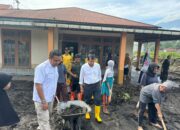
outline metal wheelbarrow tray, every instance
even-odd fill
[[[72,110],[73,112],[73,109],[71,109],[70,113],[64,112],[61,113],[61,117],[63,118],[65,122],[64,123],[63,129],[66,130],[68,129],[73,130],[81,130],[81,117],[85,115],[85,112],[77,113],[71,113]]]
[[[63,130],[81,130],[81,117],[85,115],[86,112],[90,112],[91,110],[90,106],[88,105],[83,101],[80,101],[77,100],[73,101],[69,101],[65,103],[59,102],[58,103],[60,114],[63,119],[64,119],[64,123]],[[65,105],[62,105],[63,104]],[[62,108],[64,109],[61,109]],[[69,128],[66,128],[67,127]]]

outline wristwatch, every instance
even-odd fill
[[[46,100],[41,100],[41,103],[44,104],[46,103]]]

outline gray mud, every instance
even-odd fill
[[[137,117],[135,107],[138,100],[139,90],[139,88],[132,85],[127,85],[126,87],[122,87],[115,85],[113,92],[113,95],[112,102],[109,107],[110,115],[106,115],[102,113],[101,114],[102,120],[103,118],[103,123],[101,124],[97,124],[94,119],[94,112],[91,113],[91,120],[89,121],[84,120],[84,117],[82,117],[82,130],[137,130]],[[17,80],[19,81],[14,81],[15,87],[12,88],[8,93],[14,107],[18,114],[21,119],[20,123],[16,126],[13,127],[13,130],[36,130],[36,129],[38,125],[36,117],[36,115],[34,107],[32,100],[32,96],[33,82],[29,81],[21,81]],[[177,89],[168,94],[167,93],[168,97],[162,106],[166,124],[167,124],[168,130],[180,130],[180,90],[178,89]],[[61,130],[62,128],[62,120],[61,116],[56,113],[56,111],[55,110],[51,119],[53,130]],[[159,130],[149,125],[147,119],[144,120],[145,129],[143,130]],[[123,92],[129,93],[131,98],[125,101],[121,96],[125,93]],[[91,109],[94,109],[93,105]]]

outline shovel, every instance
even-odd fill
[[[167,130],[167,128],[164,122],[163,117],[161,120],[162,125],[164,130]]]

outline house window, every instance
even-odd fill
[[[3,56],[3,65],[6,66],[11,66],[26,67],[30,67],[30,41],[31,37],[30,35],[30,31],[18,30],[12,30],[8,29],[8,30],[3,29],[2,32],[2,42],[3,52],[2,50]]]
[[[9,40],[4,40],[3,46],[4,50],[3,48],[4,54],[4,65],[13,66],[15,65],[15,41],[13,40],[7,39]]]

